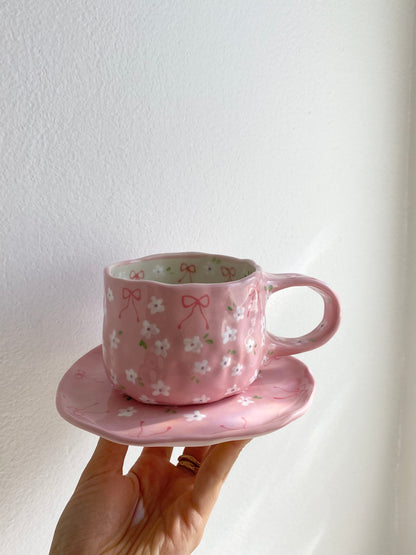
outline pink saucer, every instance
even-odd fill
[[[282,357],[268,361],[267,367],[262,368],[258,378],[243,392],[213,403],[183,406],[149,405],[141,403],[114,389],[106,377],[100,345],[79,359],[65,374],[58,387],[56,399],[57,408],[61,416],[73,425],[118,443],[143,446],[193,446],[214,444],[230,440],[251,438],[277,430],[304,414],[310,406],[314,389],[314,380],[307,367],[294,357]]]

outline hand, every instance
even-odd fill
[[[241,451],[249,440],[234,441],[206,447],[186,447],[183,454],[191,455],[202,463],[196,474],[184,466],[176,466],[170,463],[172,447],[151,447],[145,448],[129,472],[123,476],[123,463],[128,447],[100,438],[94,453],[81,476],[80,480],[57,525],[49,555],[85,554],[89,555],[108,554],[189,555],[201,541],[205,526],[227,475]]]

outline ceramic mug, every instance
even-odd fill
[[[116,388],[143,403],[179,405],[213,402],[244,390],[255,380],[261,367],[270,357],[285,356],[317,348],[329,340],[339,325],[340,307],[336,296],[328,286],[313,278],[298,274],[267,274],[253,261],[218,255],[199,253],[177,253],[156,255],[112,264],[104,270],[105,295],[104,300],[103,357],[107,375]],[[280,290],[294,286],[308,286],[321,295],[324,302],[324,313],[321,323],[307,335],[294,338],[279,338],[267,332],[265,321],[266,302],[270,295]]]

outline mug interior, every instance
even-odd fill
[[[223,283],[237,281],[255,272],[257,266],[251,261],[218,255],[206,254],[185,254],[166,255],[156,256],[122,263],[111,266],[109,270],[111,276],[118,278],[134,281],[142,280],[155,281],[167,284],[196,283]]]

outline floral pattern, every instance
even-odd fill
[[[117,334],[116,330],[113,330],[110,337],[110,345],[112,349],[117,349],[120,342],[120,338],[117,335]]]
[[[140,401],[147,404],[156,404],[156,403],[155,399],[150,398],[144,394],[139,397],[139,399]]]
[[[236,307],[236,308],[233,315],[235,319],[235,320],[239,321],[243,319],[245,314],[245,308],[242,306],[238,307]]]
[[[189,403],[201,404],[211,402],[244,390],[251,375],[256,374],[264,353],[260,347],[266,324],[259,313],[258,288],[254,287],[255,280],[242,287],[207,288],[197,282],[227,283],[230,278],[240,279],[250,272],[224,259],[213,257],[198,265],[186,259],[166,260],[140,266],[137,262],[129,269],[130,282],[119,283],[106,280],[105,292],[108,314],[105,320],[107,331],[104,342],[108,352],[105,357],[109,378],[115,387],[148,404]],[[118,329],[117,315],[123,318],[123,330]],[[158,279],[169,286],[156,283]]]
[[[232,368],[232,370],[231,375],[234,376],[240,375],[242,374],[243,366],[240,364],[238,364]]]
[[[185,417],[187,422],[191,422],[200,421],[207,417],[206,416],[206,415],[201,413],[199,410],[196,410],[192,413],[184,414],[184,418]]]
[[[203,362],[195,362],[194,365],[194,372],[204,375],[208,372],[212,371],[208,364],[208,361],[206,360],[201,361]]]
[[[167,357],[167,354],[170,347],[170,344],[167,338],[163,340],[159,340],[155,342],[155,351],[156,355],[161,356],[165,358]]]
[[[235,383],[232,387],[227,389],[225,393],[225,395],[231,395],[239,391],[239,389],[237,385]]]
[[[202,404],[207,403],[210,401],[210,397],[209,397],[204,394],[200,397],[196,398],[193,399],[193,403],[198,404]]]
[[[233,328],[233,329],[229,326],[227,326],[225,331],[222,334],[223,345],[231,341],[235,341],[237,338],[237,329]]]
[[[135,384],[138,377],[137,371],[136,373],[134,369],[126,369],[125,372],[127,380],[132,383]]]
[[[153,391],[153,395],[156,396],[162,395],[163,396],[169,396],[170,392],[170,386],[166,385],[162,380],[158,380],[158,382],[154,384],[152,384]]]
[[[155,266],[152,271],[155,276],[159,279],[164,276],[165,272],[165,268],[161,265],[159,264]]]
[[[160,331],[158,327],[154,324],[149,323],[149,321],[145,320],[142,324],[142,328],[141,333],[146,339],[150,339],[153,335],[158,335]]]
[[[110,369],[110,379],[113,384],[114,385],[118,385],[118,379],[116,374],[113,369]]]
[[[223,356],[221,362],[220,361],[220,366],[223,368],[225,368],[230,365],[231,361],[231,357],[227,356]]]
[[[161,392],[170,386],[163,380],[152,382],[156,395],[141,395],[136,402],[128,395],[113,390],[110,381],[106,380],[102,360],[102,350],[100,346],[84,356],[65,374],[58,388],[57,404],[60,414],[74,424],[105,437],[112,437],[121,443],[137,445],[207,445],[241,437],[252,437],[278,429],[306,412],[309,406],[314,387],[314,381],[305,365],[293,357],[280,357],[272,360],[267,370],[268,380],[259,379],[248,388],[217,403],[211,403],[209,391],[203,389],[191,398],[195,406],[179,407],[173,404],[154,406],[163,399],[169,402],[169,398]],[[120,420],[130,420],[127,426],[120,425]]]
[[[148,309],[149,309],[152,315],[153,315],[160,312],[164,312],[165,309],[162,298],[158,299],[154,296],[151,296],[151,301],[148,305]]]
[[[250,404],[254,403],[254,402],[251,397],[243,396],[241,396],[237,401],[243,406],[247,406]]]
[[[130,417],[135,413],[138,411],[132,406],[130,406],[126,408],[119,409],[118,414],[118,416],[125,417]]]
[[[184,341],[184,350],[187,352],[191,352],[200,353],[203,346],[203,344],[199,337],[200,336],[195,336],[192,338],[185,338]]]
[[[246,349],[247,353],[252,353],[254,350],[256,344],[254,339],[252,338],[248,338],[246,341]]]

